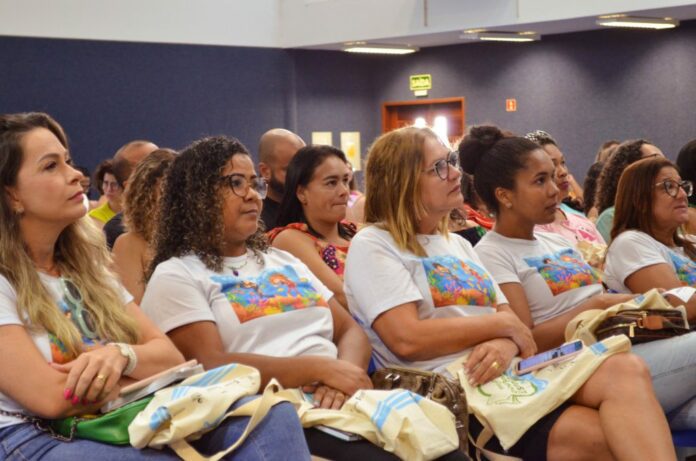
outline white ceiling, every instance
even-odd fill
[[[624,13],[646,16],[669,16],[681,20],[696,19],[696,3],[666,0],[343,0],[166,0],[0,0],[0,35],[61,38],[287,48],[342,49],[344,42],[355,41],[413,45],[423,47],[465,43],[460,37],[462,30],[476,28],[500,31],[534,30],[544,35],[596,29],[595,18],[602,14]]]

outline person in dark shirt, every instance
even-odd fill
[[[129,178],[136,165],[148,155],[159,148],[159,147],[150,141],[140,140],[134,140],[121,147],[116,153],[113,158],[113,166],[114,174],[121,188],[124,189]],[[103,230],[105,234],[108,248],[112,249],[114,242],[125,230],[122,222],[123,216],[122,212],[119,212],[104,225]]]
[[[259,172],[269,185],[267,195],[263,202],[263,208],[261,218],[267,231],[275,228],[280,204],[284,192],[285,178],[288,166],[297,151],[305,146],[305,142],[296,134],[286,129],[275,128],[268,131],[261,136],[259,146]]]

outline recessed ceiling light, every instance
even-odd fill
[[[609,27],[640,28],[643,29],[665,29],[674,28],[679,25],[679,21],[671,18],[657,18],[635,17],[620,15],[611,15],[613,16],[602,17],[598,18],[596,22],[599,25]]]
[[[377,54],[400,55],[413,53],[420,50],[418,47],[399,45],[371,44],[362,42],[363,43],[357,43],[349,43],[344,46],[344,51],[354,53]]]
[[[530,31],[526,31],[524,32],[488,32],[466,33],[462,34],[460,38],[464,39],[486,41],[515,42],[525,42],[540,41],[540,36],[538,33]]]

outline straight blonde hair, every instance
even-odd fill
[[[89,312],[99,337],[104,340],[130,343],[138,343],[139,334],[136,322],[126,312],[119,292],[116,276],[110,269],[112,262],[103,237],[98,229],[84,217],[64,228],[55,245],[54,259],[62,277],[70,279],[81,293],[85,309]],[[9,202],[7,194],[3,193],[0,203],[0,274],[6,278],[17,294],[17,311],[26,328],[32,331],[44,330],[54,335],[65,347],[69,358],[76,358],[82,351],[82,337],[76,326],[60,309],[43,284],[29,255],[20,230],[21,215],[15,212]],[[47,114],[39,113],[0,115],[0,182],[4,188],[15,186],[23,158],[21,143],[22,137],[36,128],[45,128],[52,132],[67,149],[67,140],[61,126]]]
[[[404,127],[378,137],[369,150],[365,174],[366,189],[365,208],[365,222],[376,224],[388,231],[400,249],[409,251],[418,256],[426,256],[426,252],[417,239],[418,223],[427,213],[421,199],[420,182],[420,175],[423,168],[424,152],[424,142],[429,138],[440,141],[435,132],[428,128]],[[443,235],[448,236],[448,218],[444,217],[438,224],[437,231]]]

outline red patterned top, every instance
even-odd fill
[[[322,259],[342,280],[343,278],[346,258],[349,247],[348,245],[345,246],[335,245],[319,238],[311,233],[306,223],[292,223],[287,226],[276,228],[267,233],[268,237],[271,242],[282,232],[287,229],[292,229],[300,231],[309,236],[314,242],[315,248]],[[353,234],[357,231],[357,227],[354,223],[347,221],[342,221],[341,224],[349,229]]]

